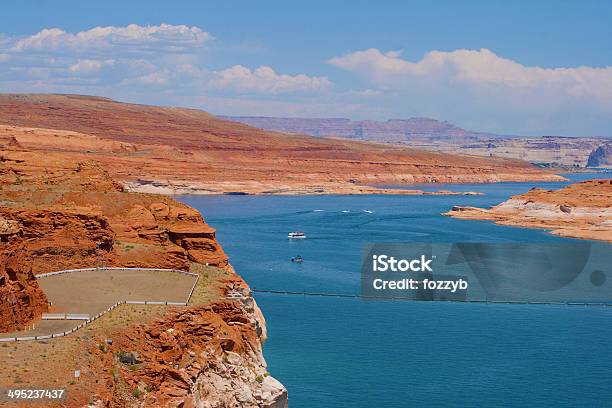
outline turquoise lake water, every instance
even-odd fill
[[[288,388],[290,407],[498,407],[508,406],[603,407],[612,405],[612,307],[479,304],[385,301],[256,294],[257,301],[266,316],[269,338],[263,350],[271,373]],[[484,192],[483,196],[183,196],[180,200],[201,211],[208,223],[218,229],[218,237],[235,268],[253,288],[359,293],[361,252],[364,245],[379,242],[569,242],[541,231],[500,226],[484,221],[457,220],[438,215],[456,205],[491,206],[532,187],[561,188],[565,183],[502,183],[482,185],[429,185],[424,188]],[[308,239],[291,243],[287,238],[288,231],[306,231]],[[570,175],[573,180],[590,179],[604,175]],[[300,254],[306,261],[302,264],[290,263],[290,258]]]

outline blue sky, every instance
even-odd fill
[[[427,116],[450,121],[469,129],[514,134],[612,135],[612,2],[596,1],[498,1],[404,1],[212,2],[200,1],[162,2],[114,1],[87,2],[57,1],[4,2],[0,16],[0,92],[70,92],[102,95],[133,102],[197,107],[219,114],[320,117],[349,117],[355,119],[379,119]]]

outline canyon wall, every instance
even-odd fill
[[[40,318],[41,314],[48,311],[48,301],[32,272],[32,265],[26,250],[22,230],[17,222],[6,219],[0,215],[0,332],[9,332],[23,329]]]
[[[113,343],[109,348],[91,350],[104,367],[115,367],[115,375],[121,377],[119,382],[112,378],[112,373],[108,373],[97,389],[95,406],[122,406],[136,401],[133,396],[123,394],[117,385],[137,392],[147,407],[240,407],[285,408],[288,404],[287,389],[270,375],[262,351],[262,344],[265,339],[265,322],[260,319],[261,314],[249,292],[238,301],[219,301],[174,312],[149,323],[137,325],[128,332],[113,332]],[[115,357],[117,352],[126,357],[117,364]],[[138,365],[138,370],[129,369],[134,365]]]
[[[201,407],[232,406],[281,408],[287,407],[287,390],[268,373],[261,349],[266,333],[264,320],[246,284],[234,272],[216,237],[216,232],[196,210],[165,196],[128,192],[109,173],[107,165],[74,150],[74,140],[86,136],[27,129],[12,132],[23,136],[20,141],[8,136],[0,148],[0,332],[26,329],[48,310],[47,299],[38,285],[34,273],[99,265],[115,266],[176,268],[201,273],[203,295],[193,295],[190,307],[146,310],[153,317],[146,319],[137,311],[137,319],[121,317],[135,311],[116,309],[101,326],[91,323],[82,337],[79,332],[67,337],[39,343],[16,342],[10,353],[25,353],[20,357],[0,355],[11,372],[0,377],[0,385],[17,387],[24,377],[48,388],[63,382],[76,366],[84,372],[81,382],[71,388],[70,397],[62,406],[74,407],[91,406]],[[93,144],[102,150],[124,149],[112,142],[95,139]],[[44,372],[25,372],[23,367],[43,365]],[[229,290],[242,295],[233,301],[225,300]],[[221,283],[209,276],[213,272],[227,276]],[[137,363],[124,363],[128,351]],[[49,364],[51,349],[56,362]],[[69,353],[63,359],[57,356],[62,352]],[[200,271],[198,266],[216,269]]]

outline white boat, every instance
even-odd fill
[[[289,232],[288,234],[288,238],[291,239],[305,239],[306,237],[306,236],[304,232]]]

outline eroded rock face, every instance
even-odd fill
[[[489,209],[455,206],[448,212],[444,214],[458,218],[469,219],[487,219],[503,225],[508,225],[550,229],[553,234],[570,237],[602,240],[612,242],[612,179],[601,179],[575,183],[558,190],[553,191],[535,188],[524,194],[515,196],[504,202]]]
[[[0,157],[0,198],[7,207],[0,207],[0,214],[21,224],[34,264],[35,273],[71,268],[95,266],[99,263],[118,266],[188,269],[191,261],[222,267],[227,266],[227,257],[216,240],[214,229],[208,226],[197,211],[168,197],[146,194],[128,194],[97,162],[85,161],[75,163],[61,154],[26,151],[4,151]]]
[[[245,305],[254,304],[246,296],[244,300],[222,301],[175,312],[146,325],[140,325],[115,338],[109,351],[103,353],[95,349],[106,366],[118,365],[115,376],[106,374],[98,392],[97,406],[125,406],[127,397],[120,392],[122,388],[139,391],[133,393],[147,407],[258,407],[281,408],[287,407],[287,392],[285,387],[267,373],[261,346],[261,332],[256,329],[259,324],[253,309]]]
[[[41,316],[41,314],[48,311],[48,301],[32,272],[32,267],[23,238],[23,233],[17,222],[8,220],[0,216],[0,332],[9,332],[23,329]]]
[[[587,167],[612,167],[612,142],[607,144],[603,145],[592,151],[588,158]]]
[[[118,239],[148,245],[155,244],[157,248],[162,248],[166,254],[166,260],[162,262],[168,266],[181,269],[188,269],[190,261],[215,266],[226,267],[228,263],[228,258],[216,239],[216,233],[215,229],[207,225],[201,215],[194,209],[165,197],[161,197],[150,195],[138,195],[139,203],[125,201],[121,211],[109,216],[111,224],[118,234]],[[136,260],[133,252],[130,256],[130,265],[135,265]],[[149,254],[156,249],[148,246],[147,250]],[[122,252],[121,256],[125,258],[128,254]]]
[[[19,210],[11,208],[0,207],[0,216],[17,224],[22,231],[25,247],[32,260],[33,268],[35,273],[79,267],[88,267],[95,266],[97,251],[104,252],[112,252],[115,235],[105,218],[95,214],[63,212],[58,210]]]
[[[7,237],[17,236],[22,240],[21,247],[6,238],[0,244],[0,331],[22,328],[46,310],[47,301],[37,285],[28,259],[34,259],[34,273],[96,265],[98,261],[110,266],[174,268],[188,270],[193,262],[219,266],[231,272],[226,256],[216,239],[215,230],[208,225],[197,211],[168,197],[125,192],[114,176],[127,170],[140,176],[164,170],[166,157],[176,158],[177,150],[147,146],[144,151],[137,151],[143,146],[75,132],[0,126],[0,134],[8,132],[8,138],[0,144],[0,216],[7,217],[0,227]],[[283,386],[267,374],[260,346],[266,334],[263,318],[243,281],[236,275],[231,287],[245,294],[239,300],[200,304],[161,313],[156,322],[143,324],[141,320],[118,325],[111,353],[105,353],[97,346],[106,342],[105,328],[95,328],[86,335],[101,336],[88,355],[97,356],[84,373],[101,379],[80,390],[85,395],[76,395],[65,406],[82,406],[93,397],[102,406],[167,406],[235,406],[286,407],[287,393]],[[147,164],[125,163],[124,158],[147,157]],[[169,165],[176,171],[187,173],[176,162]],[[55,342],[48,346],[39,344],[39,349],[48,352]],[[143,394],[143,399],[136,398],[134,389]],[[111,134],[109,122],[105,121],[104,128]],[[172,134],[172,140],[180,140],[180,134]],[[70,114],[58,122],[64,125]],[[96,115],[84,115],[96,121]],[[71,344],[71,337],[62,340]],[[118,374],[111,371],[119,366]],[[49,376],[50,382],[59,378]],[[80,354],[83,348],[74,347]]]

